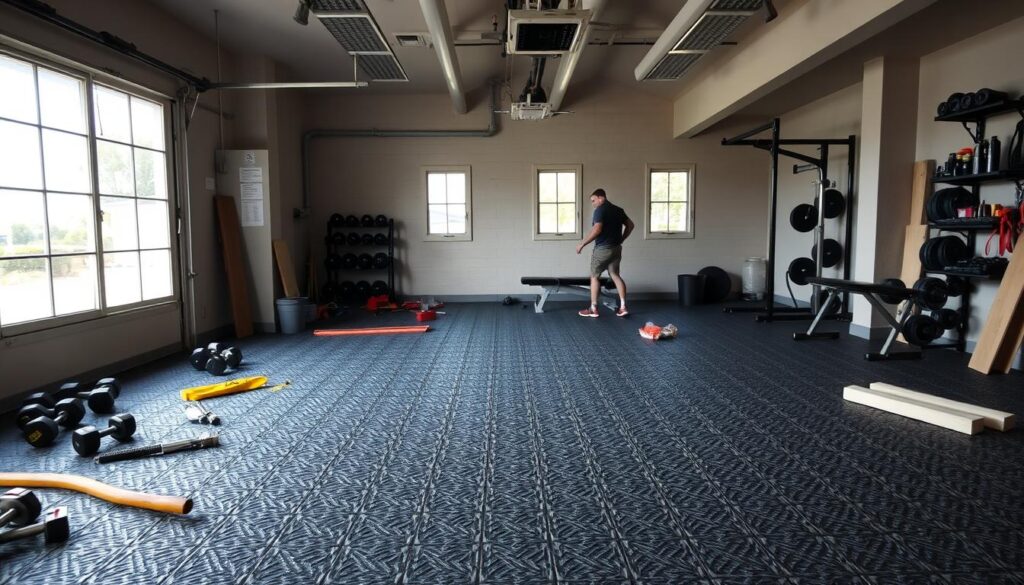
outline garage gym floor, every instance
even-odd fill
[[[412,584],[465,583],[1024,583],[1024,431],[985,432],[973,438],[842,401],[843,385],[885,381],[1024,414],[1023,375],[984,377],[965,368],[965,357],[948,351],[928,351],[921,362],[865,363],[866,342],[845,336],[839,341],[793,343],[789,334],[807,324],[756,324],[750,315],[723,315],[717,306],[684,311],[669,303],[637,303],[631,318],[580,319],[573,304],[557,303],[545,314],[494,304],[450,305],[428,334],[344,339],[270,335],[244,341],[245,373],[294,383],[280,392],[257,391],[207,402],[223,419],[220,448],[102,466],[74,455],[65,436],[53,448],[33,450],[19,438],[8,415],[0,445],[0,469],[83,473],[115,485],[195,498],[194,513],[178,517],[119,507],[72,492],[41,490],[44,506],[68,505],[73,532],[68,544],[47,546],[31,540],[0,546],[0,583],[385,583]],[[140,419],[136,443],[189,437],[206,429],[186,422],[177,390],[211,381],[179,356],[124,374],[119,407]],[[652,344],[635,333],[645,320],[680,325],[680,338]],[[341,326],[408,323],[408,314],[383,317],[359,316]]]

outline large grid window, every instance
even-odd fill
[[[458,167],[429,167],[424,169],[427,200],[427,217],[428,221],[426,239],[446,241],[471,241],[471,188],[470,169],[467,165]]]
[[[694,169],[693,165],[652,166],[647,168],[647,217],[646,238],[693,238],[693,211]]]
[[[544,165],[534,167],[534,240],[575,239],[580,238],[580,201],[582,169],[580,165]]]
[[[0,326],[5,333],[32,330],[172,297],[173,291],[164,105],[114,89],[94,84],[89,76],[0,53],[0,188]]]

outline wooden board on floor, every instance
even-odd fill
[[[923,160],[914,163],[910,213],[908,224],[912,226],[918,224],[927,223],[927,219],[925,211],[925,204],[927,200],[931,195],[931,181],[934,174],[935,164],[935,160]]]
[[[215,196],[214,200],[220,232],[223,256],[231,303],[236,337],[243,338],[253,335],[252,314],[247,284],[247,279],[242,250],[242,241],[239,220],[233,196]]]
[[[284,292],[287,297],[301,297],[287,243],[284,239],[274,239],[272,243],[277,264]]]
[[[898,397],[902,397],[939,406],[950,408],[974,415],[983,417],[983,423],[985,427],[1003,431],[1011,430],[1015,425],[1015,414],[996,410],[972,404],[923,393],[887,383],[876,382],[870,384],[869,389],[888,393]]]
[[[1009,372],[1015,354],[1024,336],[1024,253],[1018,252],[1013,254],[992,303],[969,364],[970,368],[985,374]]]
[[[981,432],[984,427],[982,417],[974,415],[957,410],[904,398],[858,386],[852,385],[844,388],[843,398],[848,401],[878,409],[966,434],[973,435]]]

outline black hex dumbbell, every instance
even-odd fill
[[[46,543],[64,542],[68,539],[70,532],[67,510],[63,507],[58,507],[46,513],[42,522],[20,528],[10,530],[0,535],[0,544],[23,538],[31,537],[42,533]]]
[[[59,401],[54,408],[47,408],[37,403],[24,406],[19,410],[16,419],[18,427],[24,432],[29,424],[39,418],[50,418],[57,424],[66,428],[73,428],[84,418],[85,410],[78,398],[70,398]]]
[[[25,440],[34,447],[38,448],[48,446],[55,441],[60,432],[59,426],[72,427],[78,424],[84,416],[86,409],[79,398],[69,398],[59,401],[55,406],[56,416],[52,418],[48,415],[40,415],[24,424],[23,431]]]
[[[100,430],[93,426],[86,426],[76,430],[72,437],[72,443],[75,450],[80,456],[90,456],[99,451],[102,438],[109,435],[121,442],[130,441],[136,430],[136,422],[134,416],[127,413],[112,416],[109,420],[109,425],[106,429]]]
[[[25,406],[33,404],[38,404],[46,408],[53,408],[55,404],[54,397],[50,394],[46,392],[36,392],[27,396],[22,402],[22,406]]]
[[[29,525],[37,518],[41,510],[41,504],[37,497],[32,491],[21,488],[13,488],[0,495],[0,529],[9,525],[15,527]]]
[[[77,397],[85,401],[88,406],[94,413],[107,414],[114,412],[116,399],[119,395],[120,387],[116,379],[112,378],[105,378],[96,382],[95,386],[90,390],[85,390],[81,384],[75,381],[63,383],[58,392],[58,396],[65,397]]]
[[[236,369],[242,361],[242,354],[239,348],[212,341],[207,347],[194,349],[190,358],[190,362],[195,369],[202,371],[204,370],[214,375],[222,375],[229,369]]]

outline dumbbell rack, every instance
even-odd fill
[[[976,145],[986,138],[986,121],[990,117],[1015,111],[1024,118],[1024,100],[1009,100],[934,118],[935,122],[956,122],[962,124]],[[934,176],[931,183],[968,187],[979,200],[981,187],[986,184],[1011,181],[1016,183],[1019,189],[1024,187],[1024,169],[1001,169],[991,173],[987,173],[953,176]],[[970,314],[972,286],[966,286],[960,298],[960,321],[956,330],[958,335],[953,343],[929,344],[922,349],[955,349],[960,352],[966,351],[966,343]],[[987,225],[982,222],[971,225],[952,226],[936,224],[929,219],[928,228],[928,240],[932,239],[933,232],[952,232],[964,237],[967,246],[972,252],[976,250],[977,232],[981,230],[990,230],[998,224]],[[997,277],[972,275],[924,269],[926,275],[950,277],[959,277],[969,282],[973,280],[999,280]],[[975,131],[970,131],[969,122],[975,124]]]
[[[348,298],[344,298],[340,290],[340,274],[345,273],[368,273],[386,270],[386,281],[388,288],[388,296],[392,300],[398,297],[395,288],[395,226],[394,219],[388,219],[387,226],[353,226],[348,225],[336,227],[328,223],[325,240],[326,258],[333,254],[340,254],[342,250],[355,248],[372,249],[386,248],[388,263],[386,268],[373,267],[366,269],[354,268],[349,270],[342,267],[332,268],[325,263],[327,274],[327,282],[324,286],[323,297],[329,300],[341,300],[346,303],[350,302],[355,298],[354,293]],[[387,238],[386,244],[341,244],[335,243],[332,238],[335,232],[358,232],[367,233],[373,230],[381,230],[386,228]],[[331,294],[326,293],[331,287],[338,292]],[[359,302],[365,302],[364,298]]]

